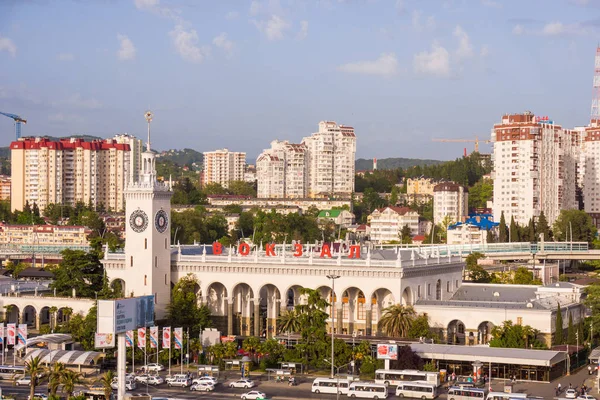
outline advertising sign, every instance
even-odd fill
[[[165,348],[170,348],[171,344],[171,327],[165,327],[163,328],[162,343],[162,347]]]
[[[138,328],[142,327],[146,327],[154,325],[154,298],[153,294],[148,296],[143,296],[136,298],[137,326]]]
[[[129,330],[133,330],[139,328],[154,325],[154,296],[151,295],[117,300],[98,300],[97,333],[124,333]]]
[[[97,349],[114,348],[115,346],[115,335],[111,333],[106,334],[102,333],[95,333],[94,344],[95,342],[95,348]]]
[[[130,331],[126,331],[126,338],[125,336],[126,343],[126,347],[133,347],[134,345],[134,341],[133,330],[128,330]]]
[[[16,324],[12,323],[8,324],[7,325],[7,344],[10,345],[14,345],[15,343],[16,329]]]
[[[152,326],[154,327],[150,327],[150,344],[151,348],[157,348],[158,346],[158,327],[156,326]]]
[[[27,324],[20,324],[18,325],[17,334],[17,344],[20,344],[25,345],[27,340]]]
[[[146,328],[140,328],[137,330],[138,336],[138,348],[145,348],[146,346]]]
[[[174,345],[175,349],[182,349],[182,343],[183,331],[181,327],[179,328],[174,328]]]
[[[397,360],[398,358],[398,348],[396,344],[378,344],[377,347],[377,359],[392,360]]]

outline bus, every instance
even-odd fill
[[[311,391],[317,394],[321,393],[334,394],[348,394],[349,381],[345,379],[319,378],[317,378],[313,381]]]
[[[481,388],[467,387],[454,386],[449,388],[448,392],[448,396],[447,396],[449,400],[481,400],[485,399],[486,395],[485,390]]]
[[[434,384],[439,387],[440,383],[440,377],[438,372],[430,372],[414,370],[389,370],[381,369],[375,371],[375,382],[388,386],[391,385],[396,386],[399,382],[418,381],[423,381]]]
[[[388,396],[388,391],[386,386],[381,384],[366,382],[354,382],[349,385],[347,396],[351,398],[359,398],[376,399],[386,399]]]
[[[8,366],[0,365],[0,378],[5,379],[12,379],[16,376],[21,375],[25,375],[25,368],[22,366]]]
[[[524,399],[528,399],[528,398],[527,394],[523,393],[514,393],[494,392],[490,392],[486,398],[486,400],[503,400]]]
[[[423,381],[411,381],[409,382],[401,382],[397,384],[396,391],[396,396],[402,398],[407,397],[411,398],[428,399],[433,399],[437,397],[437,385]]]

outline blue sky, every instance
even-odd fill
[[[123,132],[145,136],[144,110],[154,111],[153,148],[164,149],[189,147],[201,151],[225,147],[247,153],[250,161],[275,138],[296,141],[316,130],[318,121],[327,119],[355,127],[358,140],[357,157],[400,157],[450,159],[460,156],[466,144],[431,143],[431,138],[489,137],[490,129],[503,113],[530,110],[569,127],[586,124],[589,118],[595,49],[600,39],[600,0],[260,0],[256,1],[164,0],[1,0],[0,5],[0,111],[15,113],[29,119],[23,134],[67,135],[84,133],[106,137]],[[0,118],[0,145],[6,145],[14,138],[13,124],[9,118]]]

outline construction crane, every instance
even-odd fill
[[[432,141],[439,142],[445,142],[466,143],[474,143],[474,150],[475,152],[479,152],[479,143],[487,143],[485,144],[492,142],[489,140],[479,140],[477,136],[473,139],[448,139],[436,138],[432,139]]]
[[[13,119],[15,122],[15,128],[16,138],[17,140],[22,137],[21,136],[21,123],[26,124],[27,122],[25,119],[17,115],[8,113],[0,112],[0,114],[8,117]]]

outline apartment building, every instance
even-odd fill
[[[293,144],[286,141],[280,141],[276,140],[271,142],[271,148],[263,151],[258,157],[256,166],[257,172],[257,196],[260,198],[302,198],[306,197],[307,191],[307,148],[302,144]]]
[[[204,158],[203,185],[214,183],[220,184],[223,188],[228,188],[231,181],[243,181],[245,172],[246,162],[246,152],[232,152],[227,149],[222,149],[203,153]]]
[[[42,211],[49,203],[73,205],[80,202],[97,206],[101,204],[108,209],[119,211],[124,208],[124,189],[130,177],[130,144],[118,143],[115,139],[97,140],[87,142],[81,139],[70,138],[51,141],[45,138],[22,138],[10,144],[12,169],[11,190],[11,210],[22,210],[26,202],[37,205]]]
[[[468,191],[464,186],[451,182],[444,182],[436,185],[433,189],[433,209],[434,223],[438,224],[445,220],[447,216],[449,219],[448,223],[461,222],[468,216]]]
[[[434,192],[434,188],[437,183],[433,179],[424,177],[420,177],[416,178],[407,178],[407,192],[406,194],[410,196],[419,195],[433,196]]]
[[[350,197],[354,189],[355,156],[356,152],[356,139],[354,128],[348,126],[340,125],[333,121],[321,121],[317,132],[308,137],[303,138],[302,143],[307,149],[307,175],[308,187],[307,196],[312,198],[321,197]]]
[[[504,114],[500,123],[494,125],[491,137],[493,144],[493,170],[494,190],[493,213],[495,221],[499,221],[502,211],[509,222],[512,216],[519,225],[526,225],[531,218],[537,217],[543,211],[550,224],[554,222],[562,209],[577,208],[576,196],[577,162],[579,150],[579,136],[576,131],[563,128],[547,118],[540,118],[528,111],[521,114]]]
[[[5,175],[0,175],[0,200],[10,200],[11,190],[11,176]]]
[[[41,246],[50,245],[88,245],[88,237],[93,231],[83,226],[36,225],[9,225],[0,223],[0,244],[27,245]]]
[[[135,182],[139,181],[139,172],[142,167],[142,160],[143,144],[141,139],[139,139],[132,135],[126,133],[124,134],[119,134],[115,135],[113,139],[120,144],[128,144],[130,149],[130,153],[129,162],[130,160],[129,175],[128,182]]]
[[[415,211],[407,207],[400,207],[388,206],[388,207],[377,209],[368,217],[370,224],[370,238],[373,243],[385,243],[395,241],[400,241],[400,235],[402,228],[406,225],[410,226],[411,236],[419,235],[419,214]]]

